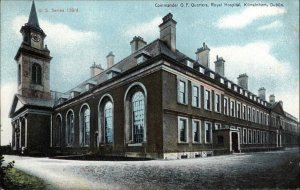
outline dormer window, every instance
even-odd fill
[[[148,52],[144,51],[143,51],[139,53],[138,53],[135,57],[137,61],[137,64],[140,64],[148,60],[151,56]]]
[[[188,67],[193,68],[193,63],[191,61],[187,60],[186,62]]]
[[[42,70],[40,65],[36,63],[35,62],[32,66],[32,83],[35,84],[40,84],[41,86],[42,82]]]

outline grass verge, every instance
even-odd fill
[[[15,168],[13,168],[9,170],[6,177],[6,185],[5,183],[6,189],[11,189],[15,190],[19,189],[26,190],[50,190],[55,189],[55,188],[45,182],[41,179],[35,176],[30,175],[26,173]]]

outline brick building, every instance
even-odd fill
[[[227,79],[225,75],[225,60],[218,56],[214,62],[216,71],[212,71],[209,56],[210,49],[205,43],[196,52],[196,61],[176,49],[176,22],[170,13],[163,17],[160,27],[160,38],[148,44],[140,37],[134,37],[130,43],[131,47],[131,54],[119,62],[114,64],[114,55],[111,51],[107,56],[107,70],[95,64],[90,67],[92,77],[65,93],[50,91],[49,72],[51,58],[50,53],[43,41],[46,35],[39,25],[34,3],[33,2],[28,22],[21,29],[23,41],[15,57],[18,69],[18,92],[15,96],[12,105],[10,115],[12,119],[12,148],[17,151],[25,147],[29,154],[39,153],[46,154],[77,154],[91,152],[106,155],[158,158],[182,158],[200,157],[209,155],[238,152],[275,149],[287,146],[297,145],[299,140],[299,123],[297,119],[284,111],[281,102],[275,102],[275,96],[271,95],[269,101],[265,97],[266,89],[260,88],[257,95],[248,90],[248,76],[244,74],[239,75],[237,84]]]

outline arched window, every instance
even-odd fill
[[[99,126],[97,136],[96,135],[97,139],[96,144],[99,145],[99,143],[104,144],[113,144],[114,140],[114,135],[113,137],[114,132],[113,121],[114,116],[113,109],[113,99],[111,95],[107,94],[103,95],[99,102],[98,113],[99,113],[98,118],[98,122]]]
[[[89,146],[90,144],[90,110],[88,106],[86,105],[84,105],[81,109],[80,115],[81,119],[80,136],[80,144],[83,146]]]
[[[144,96],[142,92],[139,91],[134,93],[131,100],[132,110],[132,121],[133,139],[133,143],[142,143],[144,139],[144,129],[145,121],[144,123],[145,117],[144,113],[145,109],[144,100]]]
[[[135,82],[129,86],[125,94],[124,100],[125,116],[125,131],[124,129],[125,135],[125,143],[130,144],[135,144],[138,146],[147,142],[147,116],[146,118],[147,112],[147,92],[145,87],[142,83],[138,82]]]
[[[112,119],[113,115],[112,110],[112,105],[111,101],[109,101],[105,104],[104,109],[104,124],[105,130],[104,134],[105,142],[109,144],[113,142],[113,123]]]
[[[75,137],[74,122],[74,115],[73,111],[70,110],[67,114],[67,120],[66,124],[67,122],[66,129],[66,138],[67,146],[73,146],[74,144]]]
[[[56,118],[56,120],[53,130],[53,145],[56,146],[60,146],[60,132],[62,125],[62,119],[60,115],[59,114]]]
[[[32,66],[32,83],[35,84],[42,84],[42,70],[40,65],[36,63],[35,62]]]

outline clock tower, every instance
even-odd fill
[[[30,98],[51,99],[50,88],[50,61],[52,58],[50,55],[50,51],[48,50],[47,45],[44,45],[44,40],[46,36],[44,32],[40,27],[37,15],[34,1],[33,0],[29,18],[27,23],[23,26],[22,26],[20,31],[23,37],[22,42],[15,57],[18,67],[18,94],[24,97]]]

